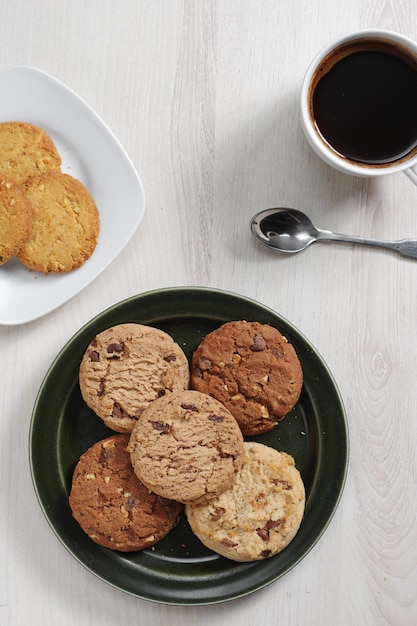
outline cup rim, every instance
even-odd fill
[[[400,33],[385,29],[369,28],[348,32],[335,38],[323,46],[315,55],[308,66],[303,79],[301,90],[301,122],[304,133],[311,146],[325,162],[340,171],[358,176],[372,177],[381,176],[405,170],[410,168],[417,164],[417,153],[408,159],[406,158],[398,162],[389,163],[379,166],[355,163],[338,154],[325,144],[318,134],[311,119],[309,109],[309,92],[311,80],[317,67],[326,56],[333,50],[349,42],[364,38],[386,39],[403,45],[417,56],[417,42]]]

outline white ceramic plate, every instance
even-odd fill
[[[17,325],[32,321],[50,312],[69,300],[89,284],[114,260],[128,242],[141,222],[145,208],[145,199],[142,183],[130,159],[114,135],[92,109],[74,92],[59,81],[39,69],[28,67],[18,67],[0,71],[0,121],[25,121],[41,127],[50,134],[62,158],[62,171],[80,180],[87,188],[93,197],[100,213],[101,226],[98,244],[92,256],[83,266],[69,273],[58,275],[29,272],[16,258],[0,266],[0,325]]]

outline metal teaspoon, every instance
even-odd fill
[[[296,209],[284,208],[271,208],[257,213],[252,219],[250,224],[252,233],[259,242],[275,250],[290,253],[295,253],[303,250],[311,244],[317,241],[327,241],[342,242],[372,246],[389,249],[403,256],[417,259],[417,239],[406,239],[394,241],[387,241],[343,235],[316,228],[306,214]]]

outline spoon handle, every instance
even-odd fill
[[[357,244],[365,245],[389,249],[405,257],[409,257],[417,259],[417,239],[406,239],[395,241],[387,241],[368,238],[363,238],[340,234],[325,230],[317,229],[318,235],[317,240],[324,241],[333,241]]]

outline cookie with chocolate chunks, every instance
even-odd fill
[[[243,464],[233,485],[220,495],[212,499],[206,504],[188,504],[185,508],[187,519],[194,533],[206,547],[231,560],[242,562],[261,560],[271,557],[282,551],[293,539],[298,531],[304,514],[305,500],[305,488],[300,474],[296,467],[292,456],[256,442],[245,442]]]
[[[127,450],[129,435],[117,434],[96,443],[82,455],[74,470],[69,500],[73,516],[87,535],[96,543],[110,549],[125,552],[140,550],[153,545],[163,538],[178,524],[184,506],[151,493],[138,479],[134,473]]]
[[[132,323],[125,323],[108,328],[97,335],[88,346],[81,361],[79,373],[79,383],[82,396],[87,405],[100,417],[109,428],[117,432],[130,433],[147,405],[166,393],[189,388],[189,364],[183,351],[169,334],[154,327]]]
[[[247,436],[260,434],[271,430],[297,403],[302,389],[303,379],[301,364],[294,348],[278,330],[270,325],[257,322],[233,321],[224,324],[206,336],[194,352],[191,367],[191,388],[210,395],[222,402],[238,422],[243,434]]]
[[[243,436],[235,419],[221,403],[207,395],[196,391],[189,390],[168,394],[150,404],[136,424],[131,434],[129,449],[134,470],[139,479],[152,491],[162,496],[181,502],[204,502],[228,488],[233,482],[242,463],[243,453]]]

